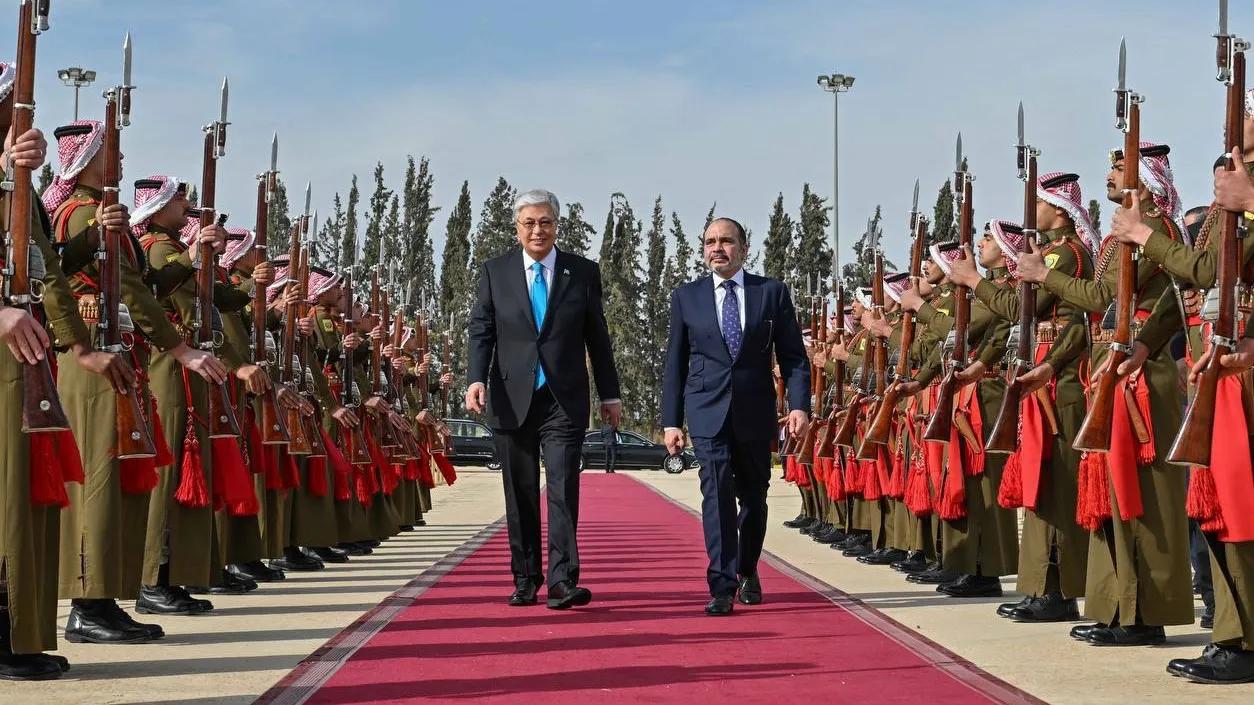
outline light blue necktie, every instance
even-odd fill
[[[536,325],[537,331],[542,329],[547,309],[548,290],[543,276],[544,270],[543,264],[539,262],[534,262],[531,268],[534,274],[529,293],[530,293],[531,306]],[[535,389],[542,387],[546,382],[546,376],[541,364],[538,359],[536,367]]]

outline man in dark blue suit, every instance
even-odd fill
[[[714,219],[703,235],[703,255],[713,273],[672,291],[669,336],[662,400],[662,423],[667,447],[673,455],[684,448],[683,424],[686,419],[700,468],[703,524],[709,563],[707,578],[712,599],[704,610],[711,616],[731,615],[734,597],[744,604],[760,604],[763,593],[756,573],[767,526],[766,496],[771,470],[771,444],[777,429],[773,366],[776,362],[786,383],[790,412],[786,422],[789,433],[797,436],[806,425],[811,402],[809,367],[793,303],[784,283],[743,272],[748,242],[743,226],[730,218]]]

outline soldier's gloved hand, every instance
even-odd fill
[[[15,358],[25,364],[35,364],[46,357],[45,351],[50,344],[46,331],[25,309],[14,307],[0,307],[0,340],[4,341]]]

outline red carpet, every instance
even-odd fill
[[[750,609],[739,605],[731,618],[706,618],[700,611],[708,597],[704,580],[706,560],[698,518],[627,475],[585,475],[579,539],[584,584],[594,592],[591,606],[560,613],[542,607],[509,608],[504,601],[512,587],[508,571],[508,547],[502,522],[491,537],[411,602],[399,595],[342,634],[261,699],[268,702],[339,704],[385,702],[566,703],[810,703],[926,703],[930,705],[1037,701],[852,600],[777,561],[764,562],[760,572],[767,603]],[[370,626],[386,619],[386,626],[358,646]]]

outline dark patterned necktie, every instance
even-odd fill
[[[738,356],[742,341],[742,333],[740,327],[740,312],[739,303],[736,293],[736,282],[729,280],[721,284],[725,291],[721,313],[721,324],[724,340],[730,355],[733,360]]]

